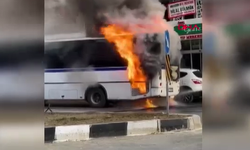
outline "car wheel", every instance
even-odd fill
[[[191,88],[184,86],[186,87],[181,87],[180,90],[180,100],[185,103],[192,103],[194,100],[194,94],[193,96]]]
[[[183,95],[183,98],[182,98],[185,103],[192,103],[194,99],[194,96],[191,94],[187,94]]]

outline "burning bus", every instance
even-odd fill
[[[97,24],[99,24],[98,31],[103,37],[90,38],[88,34],[82,37],[75,37],[68,34],[68,37],[56,37],[50,38],[48,35],[45,44],[45,61],[46,65],[45,76],[45,100],[85,100],[93,107],[105,107],[111,101],[132,100],[145,99],[155,97],[166,97],[167,91],[167,74],[177,76],[174,81],[176,84],[171,84],[169,88],[170,93],[178,94],[178,71],[175,67],[165,67],[170,64],[166,62],[166,55],[164,51],[164,33],[166,29],[172,32],[170,36],[170,53],[171,61],[176,59],[180,60],[177,56],[180,52],[180,39],[174,31],[172,27],[163,19],[165,8],[159,1],[150,1],[138,1],[138,4],[133,4],[139,8],[131,9],[132,4],[122,3],[119,6],[107,5],[107,7],[102,6],[97,15],[99,19]],[[174,72],[170,74],[167,68],[173,68]],[[79,14],[84,9],[79,9]]]
[[[104,35],[104,38],[76,38],[47,40],[45,46],[45,62],[46,66],[45,75],[45,100],[85,100],[93,107],[105,107],[110,101],[133,100],[143,99],[157,97],[166,97],[167,93],[166,63],[164,57],[166,57],[160,41],[161,34],[144,34],[136,37],[130,33],[117,26],[108,26],[101,29]],[[146,49],[138,49],[135,51],[136,47],[145,48]],[[169,88],[173,88],[170,83]]]

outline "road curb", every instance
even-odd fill
[[[50,127],[46,127],[44,132],[45,134],[45,143],[57,142],[72,141],[79,141],[93,139],[93,138],[108,137],[127,136],[146,135],[163,132],[167,132],[177,130],[193,130],[202,128],[201,118],[197,115],[193,115],[193,116],[181,119],[162,120],[158,119],[150,120],[132,121],[115,123],[100,124],[86,125],[78,125],[64,126]]]

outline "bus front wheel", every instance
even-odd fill
[[[101,88],[97,87],[95,88],[91,88],[87,90],[86,95],[86,99],[90,106],[93,107],[98,108],[102,108],[106,106],[107,100],[105,93]]]

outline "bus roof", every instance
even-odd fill
[[[52,35],[48,35],[46,36],[45,34],[45,38],[44,42],[46,43],[57,42],[72,41],[75,41],[90,40],[104,39],[104,37],[86,37],[84,34],[78,33],[74,34],[62,34]],[[123,34],[122,34],[119,36],[127,36]]]
[[[52,35],[48,35],[46,36],[45,34],[45,38],[44,42],[46,43],[55,42],[72,41],[88,40],[105,39],[102,37],[86,37],[84,34],[78,33],[74,34],[62,34]]]

